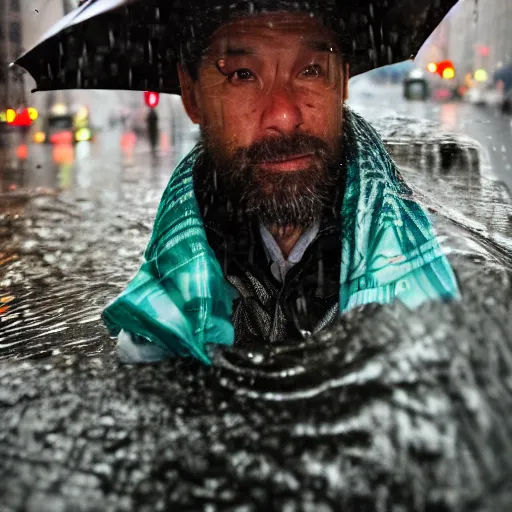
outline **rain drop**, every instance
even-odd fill
[[[393,54],[391,46],[388,45],[387,48],[387,53],[388,61],[389,63],[393,63]]]
[[[148,59],[150,64],[153,64],[153,46],[151,41],[148,41]]]

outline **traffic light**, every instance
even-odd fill
[[[144,98],[146,105],[150,107],[150,108],[154,108],[158,105],[159,101],[159,93],[149,91],[145,91],[144,94]]]
[[[447,60],[440,62],[432,62],[427,65],[428,71],[434,74],[437,74],[443,78],[449,80],[455,78],[455,68],[452,61]]]
[[[30,126],[33,122],[38,116],[37,110],[33,108],[25,108],[22,112],[17,112],[13,109],[6,109],[6,120],[9,125],[16,126]]]
[[[437,63],[437,68],[436,73],[440,75],[443,78],[449,80],[454,78],[455,76],[455,68],[453,62],[449,60],[448,60]]]

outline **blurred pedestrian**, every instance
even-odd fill
[[[147,130],[152,153],[155,154],[158,148],[159,131],[158,122],[158,116],[155,109],[151,108],[149,112],[147,118]]]

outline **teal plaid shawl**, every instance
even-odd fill
[[[340,287],[340,315],[358,306],[370,303],[391,303],[396,297],[412,309],[429,300],[459,299],[459,293],[455,276],[440,246],[426,213],[413,198],[374,128],[358,115],[346,108],[344,141],[346,182],[341,212],[342,228]],[[135,334],[164,349],[171,356],[192,356],[208,364],[209,359],[205,349],[206,343],[233,344],[234,332],[230,319],[233,301],[238,294],[224,277],[220,265],[208,243],[193,186],[193,166],[201,149],[195,148],[180,163],[174,172],[160,202],[151,238],[145,253],[145,261],[124,292],[104,310],[103,319],[110,332],[117,336],[121,330]]]

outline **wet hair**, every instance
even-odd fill
[[[335,1],[331,0],[301,1],[277,0],[261,0],[257,2],[240,1],[228,4],[220,1],[213,7],[197,7],[195,11],[187,13],[183,25],[183,31],[181,39],[179,61],[183,65],[190,76],[195,82],[198,78],[198,73],[201,61],[209,46],[214,32],[222,25],[237,18],[257,15],[272,12],[307,13],[319,19],[324,25],[338,36],[337,41],[344,62],[350,62],[351,44],[344,28],[344,21],[339,17]]]

